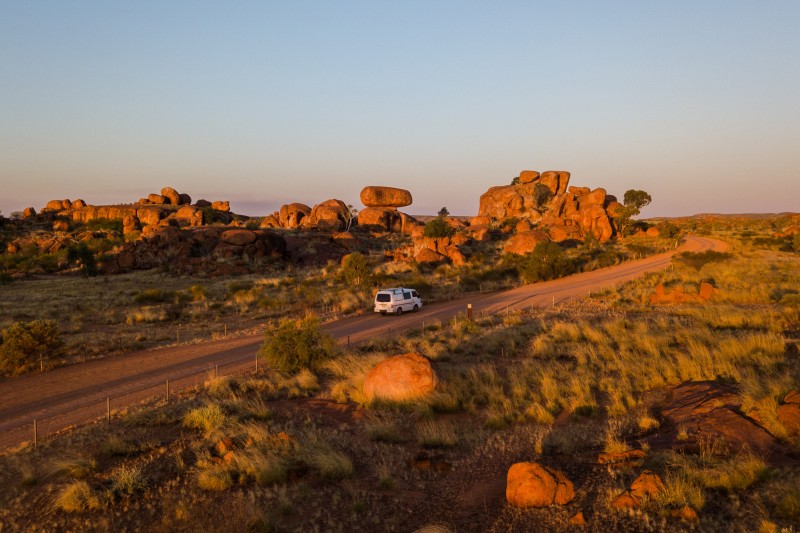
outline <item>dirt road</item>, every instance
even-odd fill
[[[203,382],[216,365],[220,375],[240,372],[255,366],[255,354],[262,341],[262,335],[241,338],[218,340],[183,346],[170,347],[133,353],[0,381],[0,452],[32,439],[34,418],[38,423],[39,439],[68,427],[85,423],[104,415],[106,411],[106,398],[110,399],[112,409],[122,408],[153,396],[165,393],[167,379],[174,390]],[[639,277],[648,272],[667,268],[674,251],[608,268],[495,293],[481,294],[426,306],[419,312],[398,317],[369,314],[340,320],[326,325],[325,329],[342,344],[355,343],[381,335],[392,334],[419,327],[425,322],[448,319],[465,310],[470,303],[476,315],[512,311],[536,306],[540,307],[585,297],[591,292]],[[679,251],[725,250],[726,246],[723,242],[701,237],[689,237]]]

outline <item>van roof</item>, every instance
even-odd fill
[[[395,288],[391,288],[379,289],[378,292],[395,292],[410,291],[414,289],[398,287],[393,287]]]

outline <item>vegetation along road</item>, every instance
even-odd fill
[[[240,372],[255,366],[255,355],[263,339],[261,335],[232,339],[226,339],[146,351],[59,368],[42,374],[32,374],[0,382],[0,452],[33,439],[33,419],[37,420],[40,438],[103,416],[106,411],[106,399],[110,399],[112,409],[118,409],[165,392],[168,379],[173,390],[201,383],[215,366],[220,375]],[[631,280],[647,272],[668,268],[673,253],[681,251],[725,250],[726,244],[717,240],[692,236],[678,250],[608,268],[494,293],[480,294],[426,306],[418,313],[387,317],[370,313],[328,323],[324,327],[340,344],[355,343],[382,335],[392,334],[419,327],[426,321],[446,320],[466,311],[467,305],[471,303],[474,315],[511,312],[535,306],[542,307],[588,296],[592,292]]]

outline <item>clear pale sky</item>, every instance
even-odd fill
[[[800,1],[769,1],[491,2],[479,1],[300,1],[268,2],[3,0],[0,4],[0,208],[4,214],[56,198],[82,198],[94,204],[131,202],[168,184],[197,198],[230,200],[234,211],[263,216],[290,200],[311,204],[335,197],[360,207],[358,192],[368,184],[409,188],[415,200],[408,213],[431,214],[446,205],[453,214],[476,215],[479,196],[490,186],[507,183],[523,169],[572,171],[572,184],[604,188],[621,196],[629,188],[646,189],[655,199],[644,216],[681,215],[702,212],[800,212]]]

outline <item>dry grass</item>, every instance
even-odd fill
[[[206,405],[193,409],[186,413],[183,420],[183,425],[189,428],[202,430],[204,434],[208,437],[221,428],[227,419],[226,415],[218,404],[214,403],[207,403]]]
[[[54,506],[58,509],[68,512],[82,512],[88,510],[100,509],[104,504],[103,499],[86,481],[78,480],[63,486],[58,492],[54,501]]]
[[[458,445],[458,438],[456,429],[452,422],[437,420],[428,420],[417,425],[416,429],[417,441],[421,446],[430,447],[452,447]]]

